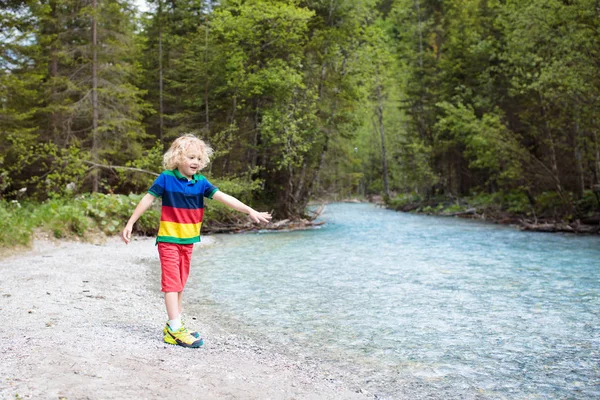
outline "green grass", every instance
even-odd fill
[[[72,198],[54,198],[41,203],[26,201],[0,201],[0,248],[8,248],[30,245],[35,231],[40,230],[48,233],[56,238],[93,238],[100,234],[115,235],[120,233],[144,194],[116,195],[95,193],[82,195]],[[215,201],[206,201],[205,220],[216,225],[232,225],[245,222],[245,216]],[[249,183],[242,179],[233,179],[212,181],[223,191],[248,204],[253,190],[258,188],[259,182]],[[160,217],[160,201],[155,201],[152,208],[145,212],[134,226],[134,233],[145,235],[154,235],[158,229]]]
[[[29,212],[19,203],[15,201],[11,202],[0,202],[0,247],[10,247],[26,245],[30,243],[34,227],[35,227],[33,221],[29,216]]]
[[[67,199],[51,199],[43,203],[10,201],[12,202],[0,201],[0,247],[8,248],[18,246],[25,246],[30,244],[33,236],[33,232],[37,229],[50,233],[54,238],[71,238],[75,237],[84,238],[102,233],[112,235],[119,233],[123,227],[143,195],[108,195],[96,193],[83,195],[75,198]],[[157,205],[142,216],[135,227],[135,231],[142,234],[149,234],[155,232],[158,226],[160,213]]]

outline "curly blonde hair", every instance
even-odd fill
[[[201,153],[199,170],[201,170],[209,164],[213,151],[211,147],[202,140],[192,134],[184,134],[175,140],[163,157],[163,167],[168,170],[172,170],[178,167],[185,152],[190,145],[197,145],[199,148]]]

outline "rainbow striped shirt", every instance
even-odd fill
[[[199,242],[204,209],[204,197],[211,198],[219,190],[214,186],[203,176],[199,174],[194,175],[190,181],[176,169],[162,172],[147,192],[156,197],[162,197],[162,207],[159,230],[156,241],[183,244],[189,244]]]

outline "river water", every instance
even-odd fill
[[[242,334],[261,339],[308,362],[318,363],[325,376],[349,380],[354,385],[382,399],[495,399],[600,398],[600,237],[524,232],[509,227],[453,218],[422,216],[389,211],[369,204],[330,204],[320,218],[327,223],[319,229],[305,231],[213,236],[217,243],[202,248],[194,255],[193,278],[185,293],[188,301]]]

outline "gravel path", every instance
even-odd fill
[[[138,238],[127,246],[115,237],[100,244],[65,242],[36,241],[32,250],[0,260],[0,313],[2,320],[0,327],[0,398],[67,399],[150,399],[158,398],[227,399],[366,399],[368,395],[356,392],[342,383],[324,376],[317,365],[300,364],[283,355],[265,351],[247,338],[241,338],[219,326],[217,321],[203,321],[200,317],[187,323],[189,327],[200,331],[206,343],[202,349],[187,349],[162,343],[162,331],[165,321],[165,311],[156,272],[150,270],[157,257],[153,238]]]

